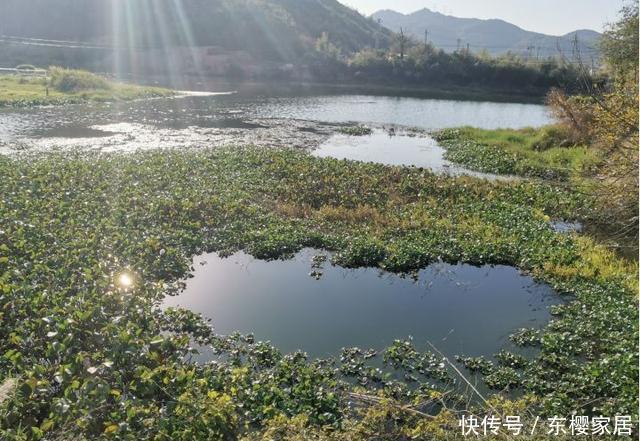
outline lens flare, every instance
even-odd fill
[[[124,289],[129,289],[133,287],[134,283],[134,281],[132,275],[128,273],[122,273],[118,276],[117,280],[117,284],[119,288]]]

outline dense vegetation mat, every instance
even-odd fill
[[[383,352],[383,364],[390,369],[405,369],[411,376],[389,376],[369,365],[367,352],[346,349],[339,360],[312,361],[302,353],[284,355],[270,345],[253,341],[252,336],[215,336],[207,324],[188,311],[159,309],[163,296],[176,293],[189,270],[193,254],[244,250],[259,258],[286,258],[305,246],[334,250],[336,263],[347,267],[376,266],[395,272],[411,272],[436,261],[514,265],[553,285],[568,301],[553,309],[554,319],[541,334],[526,329],[513,333],[515,343],[538,345],[541,351],[533,362],[511,353],[501,353],[498,366],[460,356],[467,367],[485,372],[487,385],[496,388],[518,388],[528,395],[514,402],[495,397],[474,411],[568,416],[573,412],[595,415],[636,414],[638,402],[636,266],[618,259],[588,238],[555,233],[548,223],[551,218],[579,218],[589,211],[590,201],[547,184],[528,182],[493,183],[470,177],[441,177],[422,170],[317,158],[291,150],[268,150],[249,147],[192,151],[158,151],[130,154],[58,154],[0,158],[0,384],[5,395],[0,398],[0,439],[91,439],[104,438],[173,440],[257,438],[264,429],[265,439],[443,439],[458,431],[454,409],[470,405],[446,388],[433,387],[434,382],[450,386],[452,374],[423,342],[399,341]],[[212,346],[219,355],[215,363],[196,365],[189,362],[193,342]]]
[[[561,129],[555,125],[540,128],[487,130],[468,127],[453,129],[447,129],[437,132],[434,136],[446,150],[445,158],[451,161],[482,172],[538,178],[561,181],[579,180],[596,169],[603,161],[602,149],[580,145],[573,145],[565,139]]]

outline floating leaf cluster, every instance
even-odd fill
[[[302,416],[310,428],[327,427],[338,432],[362,419],[383,426],[391,420],[420,440],[451,426],[451,413],[435,413],[437,420],[418,418],[432,402],[442,410],[445,392],[436,392],[424,379],[443,380],[451,375],[442,358],[400,339],[382,353],[390,372],[362,351],[346,351],[341,362],[309,359],[304,353],[285,354],[249,335],[218,336],[202,318],[188,311],[159,308],[164,297],[178,293],[191,268],[193,255],[217,251],[226,255],[240,249],[264,259],[285,258],[308,246],[333,252],[333,261],[345,266],[375,266],[397,272],[411,272],[436,261],[513,265],[552,285],[559,294],[572,294],[554,313],[554,319],[541,333],[519,332],[513,340],[522,344],[540,342],[540,352],[531,364],[503,353],[503,364],[486,375],[495,388],[520,386],[536,396],[540,414],[634,414],[637,409],[637,269],[586,237],[554,233],[547,218],[581,218],[589,208],[582,196],[539,182],[489,182],[470,177],[437,176],[424,170],[316,158],[299,151],[238,148],[142,152],[128,155],[89,153],[58,153],[0,158],[0,385],[16,385],[0,402],[0,438],[9,440],[69,438],[172,439],[235,439],[254,430],[268,429],[274,421],[299,422]],[[204,365],[193,363],[197,351],[212,351],[215,361]],[[122,288],[122,274],[128,274],[127,289]],[[514,363],[523,365],[522,373],[514,371]]]
[[[373,132],[372,128],[365,126],[358,125],[356,126],[346,126],[338,128],[338,132],[345,135],[352,136],[367,136],[372,134]]]
[[[554,139],[558,136],[554,130],[554,125],[540,129],[523,129],[519,130],[509,129],[485,130],[467,127],[460,129],[446,129],[438,132],[433,135],[446,150],[445,158],[451,161],[479,171],[498,174],[513,175],[562,181],[566,181],[572,178],[579,178],[586,172],[591,172],[603,161],[602,154],[598,149],[581,146],[565,146],[562,139]],[[541,144],[550,144],[542,149]]]

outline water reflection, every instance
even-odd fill
[[[550,224],[552,229],[557,232],[562,233],[581,233],[584,229],[583,224],[579,222],[561,221],[551,221]]]
[[[389,165],[422,167],[438,173],[453,175],[470,175],[495,180],[512,179],[508,177],[472,171],[456,165],[444,159],[445,150],[431,137],[425,136],[390,135],[386,131],[377,129],[371,135],[359,136],[337,135],[333,136],[313,151],[313,155],[319,157],[330,157],[338,159],[345,159],[368,162],[374,162]]]
[[[166,298],[166,306],[182,306],[211,318],[218,333],[230,333],[236,330],[246,333],[255,333],[257,339],[268,340],[284,351],[302,349],[317,357],[337,354],[342,347],[383,348],[397,338],[413,337],[421,347],[427,339],[433,341],[449,357],[459,354],[478,356],[494,354],[509,343],[508,335],[519,327],[542,327],[549,319],[548,306],[560,300],[548,286],[538,284],[512,267],[435,264],[420,272],[418,280],[382,273],[375,269],[346,270],[326,263],[318,270],[316,251],[304,250],[292,260],[269,262],[255,260],[241,252],[225,260],[214,254],[196,257],[194,261],[195,276],[187,281],[187,289],[181,296]],[[314,271],[322,274],[318,281],[313,276]]]
[[[8,152],[19,147],[31,149],[76,148],[117,150],[128,151],[138,149],[207,146],[244,143],[270,146],[315,147],[328,138],[331,124],[355,121],[377,125],[392,124],[430,129],[469,125],[484,128],[538,126],[550,123],[545,106],[525,104],[478,102],[357,95],[282,96],[237,94],[225,95],[204,93],[178,98],[145,100],[122,103],[98,103],[29,109],[0,111],[0,146],[4,145]],[[136,129],[128,131],[126,139],[115,139],[120,132],[110,136],[108,127],[127,125]]]
[[[551,120],[546,106],[530,104],[483,102],[394,97],[341,95],[334,96],[299,97],[291,98],[270,98],[254,108],[258,115],[285,118],[305,119],[332,122],[349,122],[353,121],[380,124],[394,124],[417,127],[424,129],[438,129],[465,126],[470,126],[487,129],[536,127],[549,124]]]

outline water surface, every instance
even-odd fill
[[[273,147],[283,146],[311,149],[321,144],[335,131],[334,124],[350,122],[417,127],[423,129],[437,129],[467,125],[484,128],[539,126],[550,122],[545,106],[526,104],[499,103],[359,95],[322,95],[286,96],[234,94],[214,95],[204,93],[176,98],[166,98],[120,103],[98,103],[0,111],[0,151],[7,152],[18,149],[48,150],[77,148],[82,149],[128,151],[140,149],[218,146],[230,144],[251,144]]]
[[[407,136],[406,134],[391,134],[385,130],[375,129],[371,135],[362,136],[334,135],[313,151],[313,155],[322,158],[327,157],[400,166],[414,166],[428,169],[436,173],[452,175],[468,175],[495,180],[512,178],[492,174],[476,172],[452,163],[444,158],[445,150],[431,137],[424,135]]]
[[[509,344],[508,335],[519,327],[541,328],[549,319],[548,306],[560,300],[548,286],[538,284],[512,267],[435,264],[419,272],[418,281],[370,269],[348,270],[325,263],[319,281],[310,276],[313,256],[319,253],[312,250],[305,250],[291,260],[270,262],[255,260],[242,252],[224,260],[214,254],[196,257],[194,261],[195,276],[188,280],[186,290],[181,296],[166,298],[166,306],[181,306],[210,317],[217,332],[224,334],[238,330],[244,333],[254,333],[257,340],[270,341],[283,351],[303,350],[315,357],[337,355],[342,347],[384,348],[398,338],[414,337],[416,344],[423,348],[428,339],[451,358],[457,354],[490,356]]]
[[[425,129],[439,129],[464,126],[470,126],[487,129],[537,127],[551,123],[550,116],[545,106],[532,104],[503,103],[398,97],[389,97],[358,95],[341,95],[337,96],[325,96],[265,99],[255,110],[262,116],[316,120],[331,122],[347,122],[354,121],[381,124],[394,124],[417,127]]]

